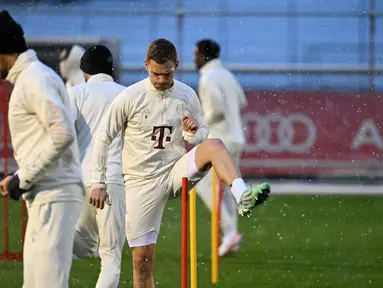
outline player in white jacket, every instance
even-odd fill
[[[232,185],[232,192],[237,199],[239,214],[249,214],[252,208],[262,203],[269,196],[270,188],[267,183],[249,190],[242,179],[238,168],[219,139],[206,139],[208,135],[208,128],[204,121],[201,107],[196,94],[192,88],[174,79],[174,75],[178,65],[176,47],[167,39],[156,39],[149,46],[145,63],[149,77],[125,89],[110,106],[95,140],[94,147],[94,165],[92,196],[91,202],[97,206],[108,198],[105,172],[107,164],[109,146],[121,130],[124,136],[123,143],[122,166],[126,189],[126,199],[127,207],[126,228],[128,243],[132,250],[134,287],[155,287],[152,271],[155,258],[155,251],[163,212],[167,199],[176,197],[181,191],[183,177],[189,177],[191,188],[206,174],[212,165],[223,182]],[[190,152],[186,153],[184,140],[197,145]]]
[[[96,288],[113,288],[118,287],[120,277],[122,250],[125,243],[125,190],[122,176],[121,161],[122,142],[121,135],[114,140],[109,148],[106,182],[108,186],[107,192],[113,205],[107,205],[98,209],[90,204],[88,200],[90,196],[92,181],[92,160],[94,137],[107,110],[112,102],[125,87],[113,81],[113,57],[107,46],[97,45],[88,49],[81,59],[81,69],[86,80],[86,84],[76,85],[68,91],[74,105],[74,116],[82,167],[83,179],[86,189],[86,196],[77,226],[74,247],[74,254],[79,257],[92,257],[100,255],[101,259],[101,269]]]
[[[0,16],[0,74],[14,85],[9,105],[9,124],[14,154],[19,168],[15,175],[6,177],[0,184],[0,189],[2,196],[9,196],[17,201],[22,196],[26,201],[29,217],[25,237],[23,266],[24,288],[33,287],[46,288],[50,287],[67,288],[72,260],[72,254],[76,223],[79,217],[84,194],[84,190],[81,178],[81,171],[79,154],[73,122],[70,117],[70,101],[62,79],[51,69],[38,60],[35,51],[27,49],[21,26],[14,21],[7,11],[1,11]]]
[[[247,101],[243,90],[233,74],[229,70],[225,68],[220,60],[220,45],[214,41],[209,39],[199,41],[196,45],[194,57],[195,64],[200,74],[199,87],[198,91],[206,122],[209,126],[209,138],[217,138],[222,140],[236,164],[239,165],[243,148],[245,144],[245,138],[241,116],[241,110],[247,106]],[[221,225],[224,235],[219,250],[219,256],[224,256],[234,250],[238,250],[242,236],[237,229],[237,212],[235,199],[230,191],[230,187],[224,183],[221,210]],[[212,175],[210,173],[200,181],[196,187],[196,191],[210,209],[212,205]]]
[[[60,57],[59,70],[61,75],[65,80],[65,84],[68,89],[76,85],[85,83],[85,79],[83,74],[80,68],[80,61],[85,51],[83,47],[79,45],[74,45],[69,49],[65,49],[60,53]]]

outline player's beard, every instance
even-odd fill
[[[163,85],[155,87],[158,91],[164,91],[168,89],[169,87],[170,89],[170,85]]]
[[[155,88],[159,91],[164,91],[172,87],[174,83],[174,81],[170,82],[172,83],[168,83],[161,85],[154,85]]]

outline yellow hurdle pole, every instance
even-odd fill
[[[190,215],[190,234],[189,232],[190,238],[190,277],[191,288],[197,288],[197,249],[196,228],[196,191],[194,187],[190,192],[189,197],[190,197],[189,201],[190,201],[189,211]]]
[[[212,169],[212,198],[211,221],[211,281],[214,285],[218,283],[218,236],[219,238],[218,231],[217,227],[218,223],[217,190],[217,176],[213,168]]]

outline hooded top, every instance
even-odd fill
[[[7,78],[14,86],[9,104],[9,124],[14,154],[19,168],[17,172],[20,180],[20,188],[29,191],[22,196],[32,205],[37,205],[57,201],[75,201],[82,202],[83,194],[79,193],[79,189],[60,189],[61,185],[82,185],[80,160],[74,125],[69,113],[72,105],[62,79],[50,68],[38,60],[35,51],[28,50],[19,55],[14,65],[9,72]]]
[[[74,45],[69,52],[65,49],[61,54],[61,59],[59,69],[60,67],[60,73],[62,77],[66,80],[66,87],[69,88],[73,87],[73,86],[85,83],[85,79],[82,72],[80,68],[80,64],[81,58],[85,52],[84,48],[78,45]]]

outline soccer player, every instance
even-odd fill
[[[220,59],[220,47],[218,43],[209,39],[198,41],[195,48],[194,61],[200,74],[199,89],[199,96],[205,117],[205,121],[209,127],[209,138],[218,138],[222,140],[234,161],[236,165],[239,165],[243,148],[245,144],[245,138],[241,116],[241,110],[247,106],[247,101],[243,90],[233,74],[227,69],[223,65]],[[228,185],[224,184],[221,211],[221,225],[224,236],[218,251],[219,256],[224,256],[231,252],[239,249],[239,244],[242,239],[242,235],[237,231],[237,204],[232,194]],[[210,210],[212,206],[212,177],[211,172],[196,185],[196,192],[202,198]]]
[[[106,180],[108,186],[107,191],[111,205],[93,207],[88,201],[84,201],[83,207],[77,224],[74,248],[74,254],[78,257],[98,257],[98,252],[101,258],[101,270],[96,288],[113,288],[118,287],[120,277],[122,250],[125,243],[125,192],[121,168],[121,134],[112,143],[109,150]],[[88,49],[81,59],[81,69],[86,80],[86,84],[76,85],[68,91],[74,105],[74,116],[82,167],[83,179],[86,189],[86,199],[89,199],[91,191],[92,155],[93,151],[94,137],[102,119],[111,103],[125,87],[113,81],[113,57],[107,46],[97,45]]]
[[[65,49],[60,53],[60,57],[59,70],[61,75],[65,80],[65,84],[68,89],[76,85],[85,83],[84,76],[80,68],[80,61],[85,51],[83,47],[79,45],[74,45],[69,49]]]
[[[62,79],[51,69],[38,60],[35,51],[28,49],[25,41],[22,27],[14,21],[7,11],[1,11],[0,16],[0,75],[14,85],[9,105],[9,125],[14,153],[19,168],[15,175],[6,177],[0,184],[0,191],[2,196],[18,200],[22,196],[26,201],[29,217],[25,235],[23,268],[24,288],[33,287],[46,288],[50,287],[67,288],[72,260],[73,243],[76,223],[79,217],[84,195],[84,189],[81,178],[81,169],[74,125],[70,117],[70,100]]]
[[[92,192],[95,197],[90,200],[94,206],[108,198],[105,176],[109,146],[122,129],[124,137],[123,143],[122,166],[125,183],[127,209],[126,230],[128,243],[132,250],[134,287],[154,287],[154,281],[152,272],[155,259],[156,244],[159,232],[163,210],[168,199],[176,197],[181,191],[183,177],[189,177],[192,188],[206,173],[213,166],[221,180],[232,186],[232,192],[237,200],[239,213],[246,215],[257,205],[263,202],[269,196],[270,188],[267,183],[252,189],[248,189],[238,169],[221,140],[215,139],[206,139],[208,135],[208,128],[204,121],[202,110],[196,94],[192,88],[174,79],[174,75],[178,65],[176,47],[167,39],[157,39],[149,45],[145,62],[149,77],[125,89],[112,103],[97,134],[94,146],[94,164]],[[186,154],[184,140],[196,146]]]

